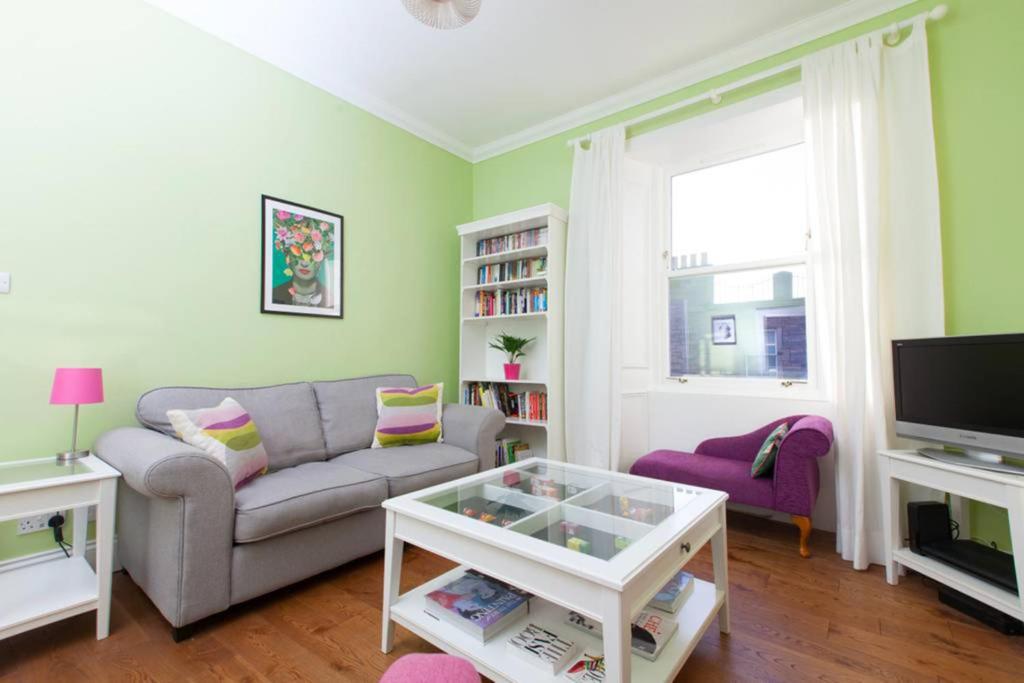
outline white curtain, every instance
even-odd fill
[[[891,339],[943,335],[944,328],[939,206],[924,16],[915,19],[909,36],[896,46],[888,46],[880,32],[807,56],[802,65],[812,233],[812,258],[824,379],[836,405],[837,550],[859,570],[884,561],[876,451],[894,445]]]
[[[621,261],[622,243],[625,129],[618,126],[593,134],[588,149],[578,142],[575,149],[571,189],[566,259],[564,356],[565,360],[565,417],[566,455],[569,462],[609,469],[618,469],[621,437]]]

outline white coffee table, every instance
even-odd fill
[[[604,649],[608,682],[673,680],[715,616],[721,633],[729,632],[725,493],[540,459],[532,459],[387,500],[382,651],[391,651],[396,622],[445,651],[472,661],[480,673],[494,680],[531,682],[566,680],[560,673],[553,676],[507,652],[506,640],[529,620],[588,647]],[[527,616],[484,644],[453,626],[425,614],[425,595],[459,576],[470,567],[535,594]],[[708,541],[712,546],[715,583],[696,580],[693,592],[676,615],[678,630],[654,662],[631,654],[629,623],[665,583]],[[399,587],[404,541],[458,562],[461,566],[399,596]],[[563,624],[566,607],[603,623],[603,641]],[[566,548],[563,521],[576,526],[577,533],[590,539],[589,555]],[[475,514],[487,509],[499,518],[490,523],[463,514],[468,507]],[[498,524],[502,518],[515,521],[505,528]]]

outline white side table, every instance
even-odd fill
[[[64,618],[93,610],[97,612],[97,639],[105,639],[109,632],[113,540],[117,477],[121,473],[92,455],[70,464],[58,465],[53,457],[4,463],[0,463],[0,521],[21,518],[70,508],[74,510],[73,550],[70,557],[47,561],[0,573],[0,640]],[[95,573],[86,561],[85,556],[89,505],[97,507]]]

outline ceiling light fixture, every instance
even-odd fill
[[[462,27],[476,17],[480,8],[481,0],[402,0],[403,4],[409,13],[419,21],[428,26],[439,29],[453,29]]]

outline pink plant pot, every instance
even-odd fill
[[[505,363],[504,366],[505,380],[518,380],[520,376],[521,365],[517,363]]]

